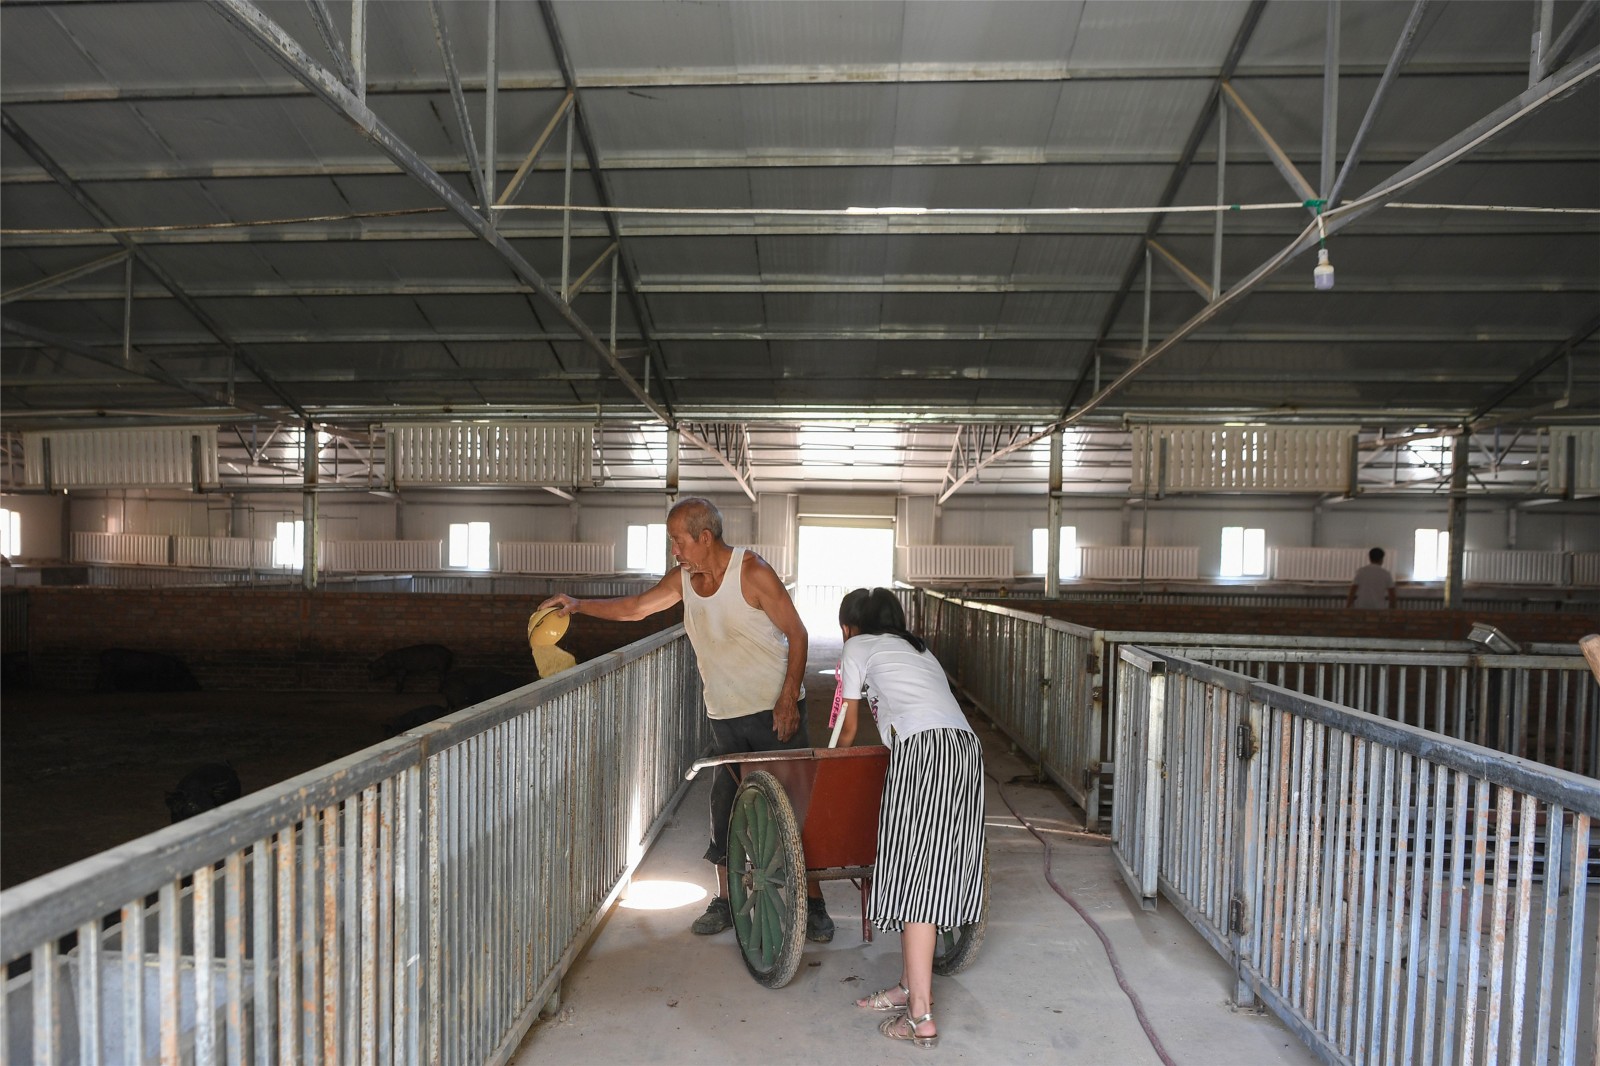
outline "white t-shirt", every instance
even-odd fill
[[[840,669],[843,699],[864,699],[874,712],[880,734],[886,739],[901,738],[927,729],[948,728],[972,731],[949,687],[943,668],[930,651],[917,652],[909,643],[899,636],[858,634],[845,642]]]
[[[1394,587],[1394,580],[1389,571],[1380,565],[1369,563],[1358,570],[1353,579],[1356,595],[1352,606],[1356,609],[1380,610],[1389,608],[1389,590]]]

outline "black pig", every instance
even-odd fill
[[[521,686],[527,682],[497,669],[482,667],[456,669],[446,675],[441,685],[441,690],[451,711],[458,710],[487,700]]]
[[[199,684],[182,660],[169,654],[112,647],[101,652],[95,690],[101,692],[149,692],[194,691],[201,689]]]
[[[197,767],[184,776],[178,784],[176,790],[166,793],[166,800],[171,816],[171,821],[175,823],[239,798],[242,793],[240,781],[234,769],[225,763],[208,763]]]
[[[403,692],[408,674],[437,673],[442,691],[444,678],[453,663],[453,654],[447,647],[437,644],[418,644],[388,651],[369,664],[369,675],[375,681],[392,675],[396,677],[396,693]]]

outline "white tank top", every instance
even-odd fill
[[[700,596],[693,588],[689,571],[681,572],[685,627],[696,654],[708,716],[717,719],[737,718],[774,708],[787,671],[788,640],[761,609],[750,606],[742,593],[743,548],[734,548],[720,587],[710,596]]]

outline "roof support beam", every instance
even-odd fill
[[[136,260],[236,359],[244,364],[269,389],[300,417],[306,417],[303,409],[257,361],[234,343],[223,328],[184,291],[173,277],[127,234],[113,231],[112,237]],[[7,114],[0,112],[0,127],[92,217],[103,227],[116,228],[116,221],[67,174],[49,154]]]
[[[1569,357],[1572,351],[1600,330],[1600,314],[1592,317],[1571,336],[1532,364],[1512,382],[1492,397],[1468,416],[1467,422],[1477,422],[1544,372],[1563,357]]]
[[[427,188],[476,235],[490,245],[523,283],[544,299],[577,334],[579,339],[605,362],[634,396],[662,421],[672,424],[671,412],[652,401],[594,332],[564,303],[540,274],[447,182],[421,160],[385,123],[314,60],[288,34],[248,0],[209,0],[213,7],[254,41],[325,102],[341,114],[412,177]]]
[[[125,363],[121,357],[104,354],[94,348],[31,325],[8,318],[0,321],[0,327],[6,332],[105,366],[180,390],[208,403],[227,408],[245,411],[276,421],[282,417],[281,413],[244,402],[184,379],[153,366],[138,366]]]
[[[1062,422],[1065,426],[1076,422],[1121,389],[1149,365],[1292,260],[1319,244],[1321,227],[1330,235],[1371,213],[1536,112],[1600,72],[1600,48],[1595,48],[1569,65],[1471,125],[1357,199],[1324,215],[1322,225],[1312,223],[1295,239],[1233,287],[1202,309]]]
[[[742,423],[683,423],[676,427],[679,434],[707,451],[732,474],[740,487],[752,501],[756,500],[748,427]]]
[[[1224,97],[1244,120],[1248,127],[1266,151],[1274,166],[1284,178],[1289,187],[1302,201],[1318,199],[1316,191],[1253,112],[1237,93],[1229,82],[1222,82],[1221,89]]]
[[[1383,74],[1348,150],[1332,188],[1326,195],[1326,208],[1336,206],[1345,182],[1358,166],[1367,136],[1385,101],[1399,71],[1412,50],[1428,0],[1415,0]]]
[[[357,83],[355,73],[327,6],[325,0],[306,0],[312,19],[325,46],[335,62],[339,76],[345,85],[354,89]]]
[[[472,184],[479,197],[478,210],[487,217],[492,198],[485,186],[483,166],[478,151],[475,133],[472,126],[447,29],[438,0],[429,0],[429,9],[437,45],[441,55],[461,137],[463,150]]]
[[[950,452],[938,499],[942,504],[962,485],[975,478],[983,468],[995,460],[1048,435],[1050,431],[1035,433],[1031,426],[1015,425],[964,425],[958,427]]]
[[[569,121],[573,121],[585,156],[598,203],[601,207],[609,209],[614,205],[600,167],[600,157],[581,104],[575,70],[561,33],[552,0],[539,0],[540,12],[565,85],[573,100]],[[647,347],[652,351],[646,360],[660,360],[657,346],[651,335],[651,322],[644,304],[636,288],[636,279],[620,251],[622,237],[614,214],[608,209],[603,215],[611,240],[619,246],[620,272],[636,322]],[[666,379],[663,372],[657,378]]]
[[[1174,331],[1089,400],[1056,423],[1067,427],[1085,418],[1157,360],[1223,310],[1249,292],[1301,254],[1318,245],[1323,227],[1331,235],[1374,211],[1517,124],[1600,73],[1600,47],[1596,47],[1464,129],[1356,199],[1323,215],[1322,226],[1315,223],[1307,226],[1298,237]],[[979,465],[984,465],[1045,437],[1055,426],[998,449]]]
[[[360,100],[311,57],[285,31],[248,0],[208,0],[220,14],[246,34],[320,98],[354,124],[359,131],[417,181],[426,187],[475,234],[491,246],[514,273],[546,302],[575,331],[582,343],[601,358],[619,380],[651,413],[707,452],[718,456],[718,450],[691,430],[679,428],[670,410],[655,402],[619,362],[615,354],[492,225],[431,168]],[[585,132],[586,151],[595,158]],[[553,28],[553,16],[546,10],[547,23]],[[580,132],[584,131],[580,110],[577,114]],[[615,224],[608,214],[608,222],[615,234]],[[644,318],[640,314],[639,327],[644,328]],[[6,119],[8,132],[13,123]]]
[[[131,254],[125,250],[80,265],[30,283],[19,286],[0,295],[0,306],[55,287],[127,260]]]
[[[1325,59],[1323,85],[1323,107],[1319,188],[1322,199],[1326,200],[1334,182],[1337,159],[1337,126],[1341,8],[1340,0],[1327,0],[1327,26],[1325,38]]]
[[[1202,278],[1181,261],[1173,252],[1155,240],[1146,240],[1147,247],[1172,269],[1179,279],[1208,303],[1215,298],[1215,290]]]
[[[566,299],[569,305],[573,302],[600,268],[606,264],[608,260],[612,260],[619,247],[616,242],[612,242],[600,254],[567,288]],[[615,318],[613,309],[612,325],[614,336]]]
[[[1232,77],[1265,8],[1266,0],[1253,0],[1243,18],[1221,66],[1215,75],[1179,158],[1158,201],[1162,208],[1172,204],[1198,151],[1214,113],[1222,109],[1220,87]],[[1102,319],[1092,349],[1098,349],[1110,332],[1139,275],[1146,251],[1142,248],[1130,260],[1116,295],[1112,298]],[[1087,381],[1096,361],[1091,357],[1085,359],[1074,385],[1066,395],[1062,415],[1067,415]],[[1147,240],[1155,238],[1166,215],[1158,212],[1149,219],[1143,237]]]
[[[1600,11],[1600,0],[1586,0],[1573,15],[1564,30],[1543,54],[1538,73],[1538,81],[1542,79],[1565,62],[1577,44],[1582,34]]]
[[[511,202],[520,190],[536,161],[543,151],[557,127],[571,106],[574,98],[574,92],[569,89],[554,111],[545,127],[532,146],[523,161],[498,198],[495,204],[502,206]]]

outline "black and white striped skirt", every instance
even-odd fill
[[[867,917],[882,931],[899,931],[905,923],[930,923],[947,930],[977,920],[982,914],[984,819],[983,765],[979,740],[973,732],[948,727],[917,732],[893,744],[880,809],[877,854]]]

